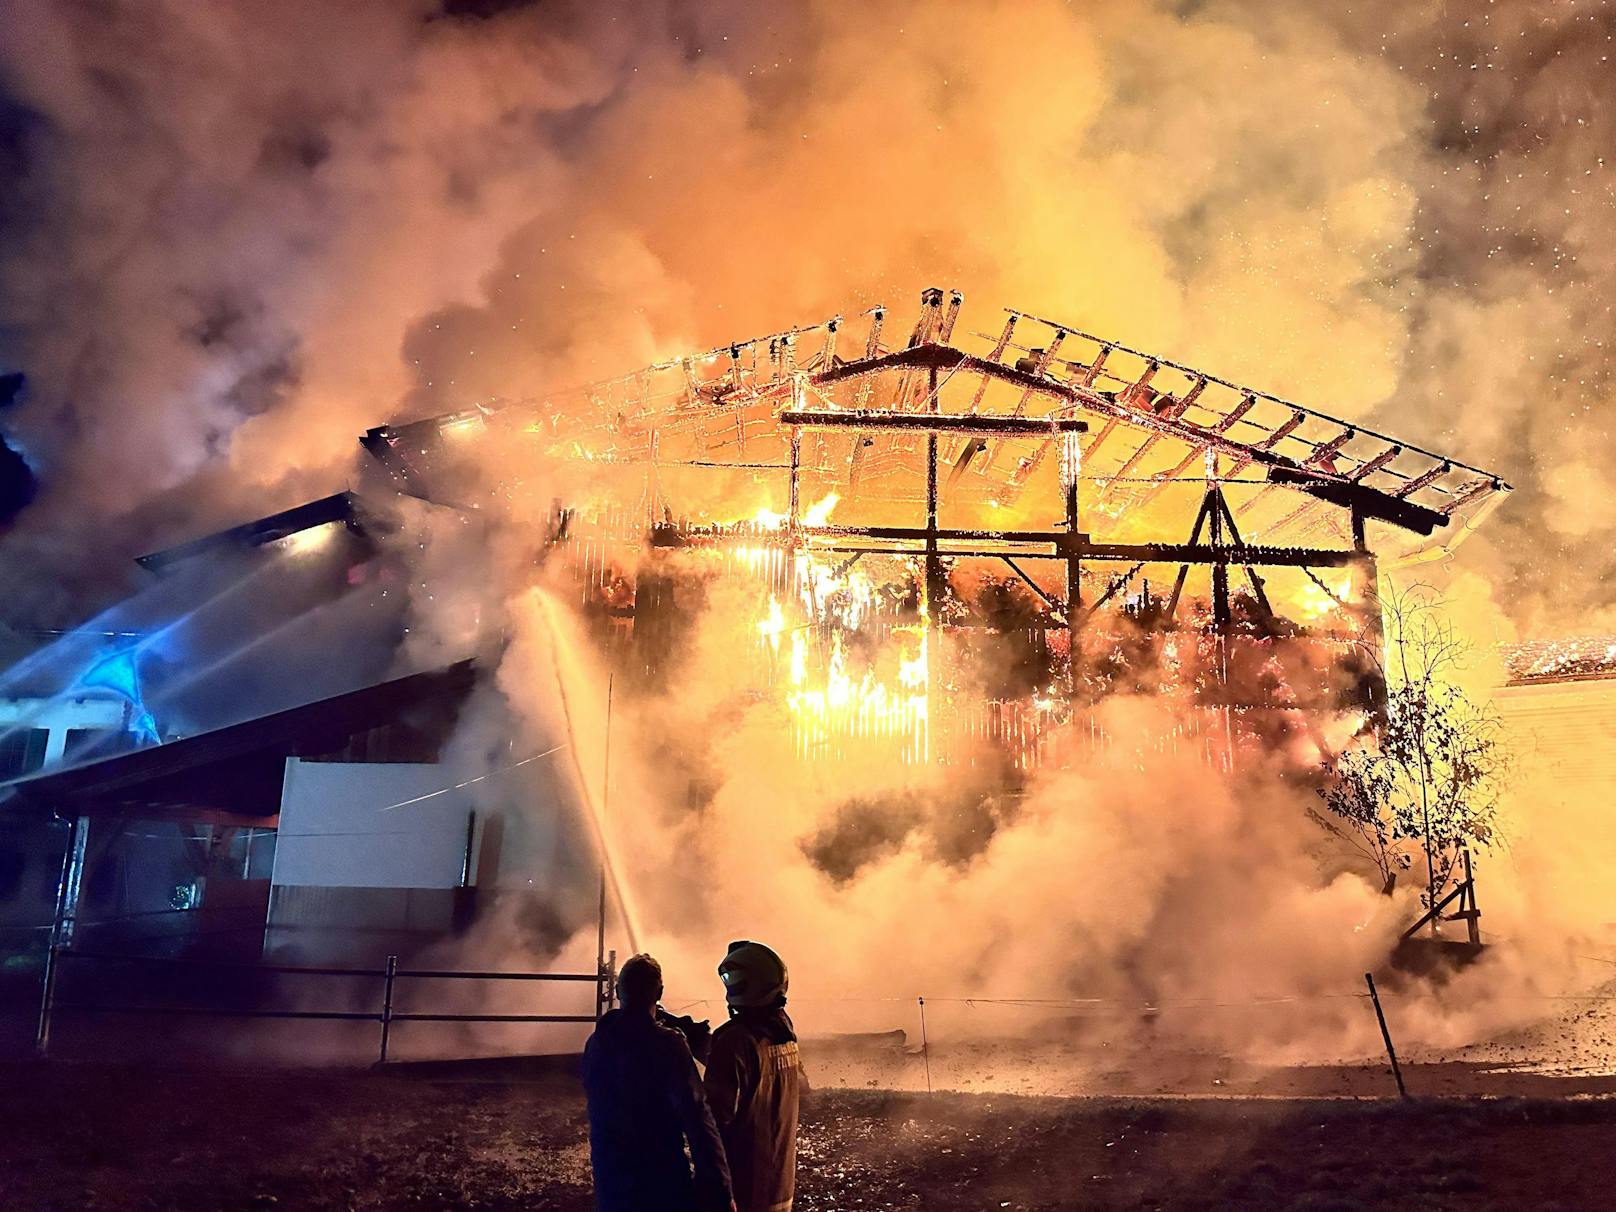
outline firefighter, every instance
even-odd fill
[[[782,959],[768,947],[750,940],[732,943],[718,970],[725,987],[730,1019],[713,1033],[706,1071],[706,1090],[725,1145],[738,1212],[790,1212],[794,1198],[799,1097],[804,1079],[795,1030],[785,1010],[788,974]]]
[[[605,1015],[585,1045],[583,1064],[596,1201],[598,1212],[735,1212],[722,1142],[684,1033],[658,1019],[663,980],[659,963],[643,953],[625,962],[618,978],[620,1008]]]

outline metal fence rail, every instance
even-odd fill
[[[48,1054],[53,1018],[60,1013],[188,1015],[230,1018],[295,1019],[374,1022],[380,1025],[378,1064],[387,1062],[392,1024],[401,1022],[594,1023],[610,1008],[616,992],[616,951],[609,952],[595,973],[550,973],[399,968],[398,956],[389,955],[383,968],[355,968],[249,963],[107,953],[52,946],[48,953],[35,1046],[42,1055]],[[380,980],[380,1006],[376,1011],[300,1010],[214,1006],[115,1004],[59,1000],[55,990],[63,961],[75,961],[303,976]],[[595,985],[595,1009],[593,1014],[497,1014],[402,1012],[393,1010],[398,981],[411,980],[528,981],[586,983]]]

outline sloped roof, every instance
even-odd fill
[[[76,812],[120,811],[193,813],[202,809],[255,819],[278,811],[281,772],[286,756],[311,744],[339,745],[349,736],[392,721],[415,705],[463,697],[475,682],[475,664],[467,659],[440,670],[418,673],[215,730],[89,762],[51,769],[0,785],[0,810],[38,808]]]
[[[969,332],[961,326],[962,295],[929,288],[914,328],[892,340],[884,307],[869,310],[850,324],[840,317],[665,361],[610,380],[536,399],[492,402],[412,424],[374,428],[362,440],[407,490],[421,492],[446,439],[470,433],[502,433],[535,443],[548,454],[607,462],[783,469],[789,433],[779,418],[792,410],[887,410],[1089,420],[1082,451],[1086,528],[1103,539],[1175,484],[1202,484],[1213,458],[1217,476],[1234,489],[1243,533],[1264,544],[1295,545],[1323,532],[1345,533],[1349,505],[1406,535],[1424,536],[1474,522],[1510,488],[1497,474],[1363,426],[1056,321],[1006,308],[995,333]],[[1001,505],[1052,470],[1053,436],[946,442],[949,496]],[[852,434],[802,443],[802,467],[822,482],[899,495],[916,470],[914,437]]]

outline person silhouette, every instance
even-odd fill
[[[735,1207],[723,1145],[684,1033],[660,1021],[658,1004],[663,992],[662,968],[653,957],[641,953],[625,962],[618,977],[619,1008],[603,1016],[584,1048],[583,1077],[587,1100],[596,1207],[601,1212],[734,1212]]]

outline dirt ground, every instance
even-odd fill
[[[1616,1178],[1616,1102],[1603,1099],[1374,1101],[1231,1098],[1136,1101],[828,1089],[812,1093],[804,1109],[798,1207],[803,1212],[864,1209],[1267,1208],[1589,1208],[1607,1206]],[[0,1206],[9,1209],[195,1210],[400,1208],[580,1210],[591,1208],[583,1099],[568,1059],[549,1058],[492,1063],[403,1065],[381,1071],[147,1067],[68,1061],[0,1063]]]

